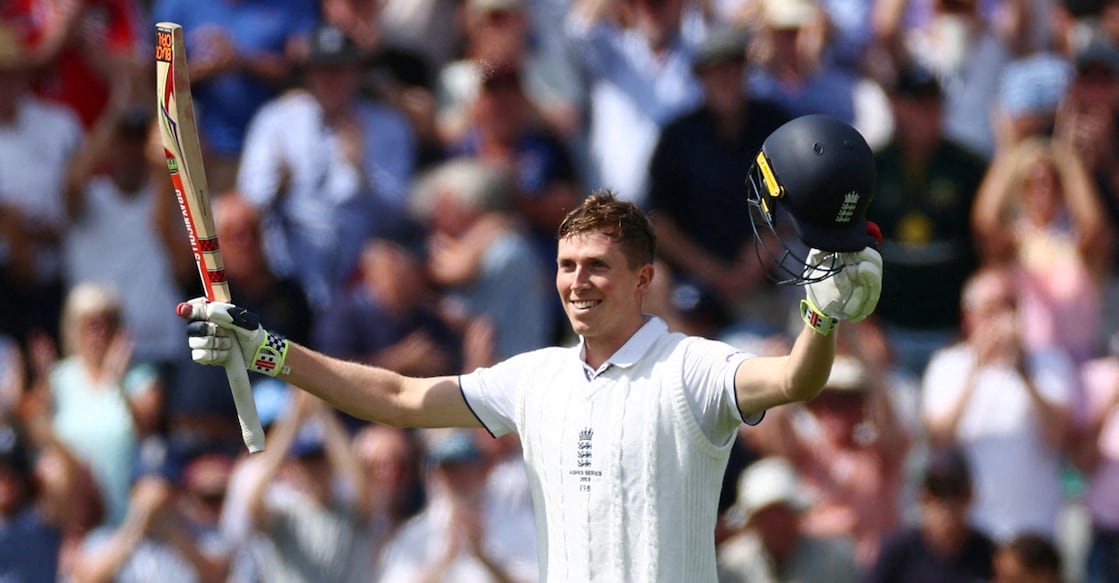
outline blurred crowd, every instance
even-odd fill
[[[792,117],[823,112],[855,125],[876,151],[877,193],[868,215],[882,229],[885,280],[879,309],[869,321],[841,326],[837,362],[819,399],[770,411],[758,427],[743,427],[724,480],[717,537],[721,582],[1116,582],[1119,574],[1119,0],[8,0],[0,4],[0,581],[536,582],[536,533],[518,442],[471,430],[401,430],[348,417],[272,378],[253,377],[253,391],[269,440],[263,454],[245,454],[224,372],[191,363],[175,305],[202,292],[158,139],[153,53],[154,23],[171,20],[184,27],[197,120],[225,267],[235,301],[293,340],[341,357],[420,376],[454,374],[544,346],[575,341],[553,292],[555,230],[564,214],[595,188],[608,188],[650,210],[659,240],[657,278],[647,308],[677,330],[721,339],[759,355],[784,353],[800,323],[794,307],[801,293],[767,279],[773,241],[749,226],[744,177],[767,134]]]

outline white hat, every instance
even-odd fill
[[[784,503],[796,510],[805,510],[811,502],[795,469],[785,457],[771,456],[756,461],[748,466],[740,475],[737,486],[738,495],[736,505],[744,520],[749,520],[754,513],[773,504]]]
[[[862,392],[868,390],[870,386],[870,378],[866,366],[856,357],[845,355],[836,355],[829,376],[824,386],[825,388],[851,392]]]
[[[763,10],[763,15],[766,23],[773,28],[781,29],[798,28],[807,24],[817,17],[817,6],[814,0],[765,0]]]

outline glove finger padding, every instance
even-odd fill
[[[851,279],[853,286],[851,296],[844,308],[845,320],[852,322],[857,322],[865,319],[875,310],[880,297],[882,278],[882,259],[880,254],[872,248],[868,247],[859,252],[842,254],[841,258],[848,267],[844,268],[845,272],[850,271]]]
[[[198,364],[224,366],[228,360],[234,343],[228,332],[211,322],[205,321],[196,321],[190,323],[187,328],[188,338],[188,345],[191,350],[191,359]]]
[[[806,285],[806,297],[814,308],[828,317],[839,318],[851,296],[852,282],[847,266],[824,279],[810,283]],[[805,273],[806,279],[818,279],[823,275],[833,270],[842,261],[838,254],[812,249],[807,258],[808,267]]]
[[[812,306],[824,315],[831,318],[856,322],[863,320],[871,314],[877,305],[881,290],[882,262],[880,254],[875,250],[868,247],[858,252],[846,253],[830,253],[814,249],[808,254],[809,265],[805,275],[822,272],[816,266],[825,269],[837,263],[843,265],[839,272],[826,279],[806,285],[806,298]]]

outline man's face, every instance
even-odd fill
[[[595,232],[561,239],[558,244],[556,286],[566,314],[575,332],[585,338],[623,343],[642,323],[641,300],[652,279],[653,269],[651,264],[631,267],[619,244],[603,233]]]
[[[993,562],[995,583],[1059,583],[1055,578],[1043,573],[1032,573],[1022,562],[1015,553],[1006,549],[1000,549],[996,554]]]
[[[306,80],[307,89],[317,100],[327,116],[337,115],[348,107],[360,88],[360,70],[356,64],[322,64],[309,67]]]

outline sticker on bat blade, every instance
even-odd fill
[[[173,57],[173,36],[170,31],[159,29],[157,32],[157,38],[155,46],[155,60],[163,62],[171,62]]]

